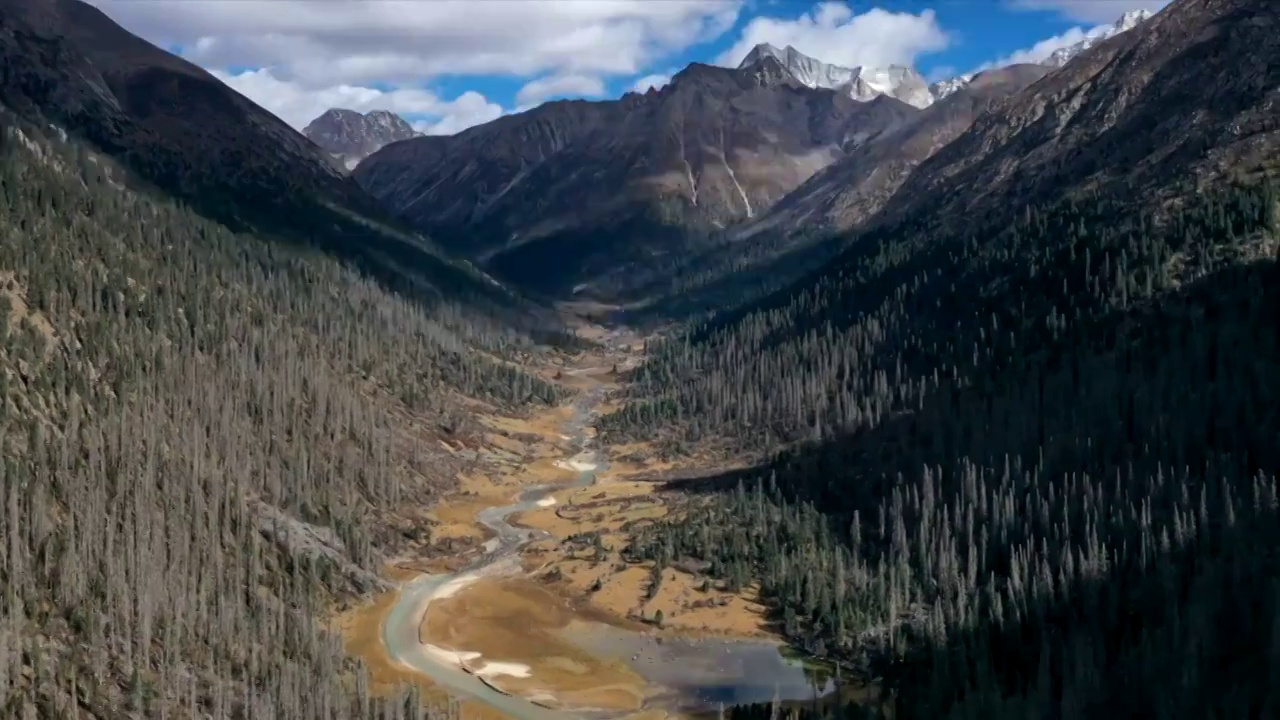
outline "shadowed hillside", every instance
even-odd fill
[[[203,70],[130,34],[97,9],[79,0],[0,0],[0,100],[18,115],[38,124],[51,122],[131,169],[130,179],[182,199],[201,214],[238,231],[253,232],[289,242],[319,247],[354,261],[392,286],[429,302],[439,301],[444,293],[488,309],[491,313],[511,316],[518,303],[515,296],[466,263],[449,257],[428,241],[408,231],[350,179],[342,175],[320,149],[269,112],[257,106]]]
[[[621,440],[663,436],[669,452],[726,442],[738,452],[785,448],[756,471],[713,482],[687,516],[634,536],[633,557],[667,563],[698,557],[735,588],[757,580],[788,636],[812,652],[839,658],[884,689],[895,718],[1271,717],[1277,709],[1274,687],[1277,595],[1265,578],[1276,573],[1276,383],[1280,362],[1280,298],[1276,294],[1280,195],[1271,174],[1280,130],[1267,110],[1280,84],[1275,56],[1277,8],[1248,0],[1181,0],[1129,34],[1098,44],[993,112],[921,165],[868,228],[842,239],[842,253],[798,282],[651,349],[654,358],[637,371],[633,401],[605,421],[604,436]]]

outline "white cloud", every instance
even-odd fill
[[[596,76],[571,74],[538,78],[524,85],[516,94],[516,101],[523,106],[535,105],[551,98],[570,96],[599,97],[605,94],[605,85],[602,79]]]
[[[932,9],[915,14],[873,8],[856,16],[845,2],[821,2],[811,11],[794,20],[757,16],[746,25],[739,40],[715,60],[716,64],[735,67],[755,45],[767,42],[779,47],[791,46],[802,53],[826,62],[847,67],[866,66],[881,67],[892,64],[911,65],[919,56],[947,48],[951,39],[941,28]]]
[[[640,93],[645,93],[651,88],[658,90],[662,88],[669,83],[674,73],[658,73],[644,76],[636,80],[632,86],[632,91]]]
[[[735,22],[743,0],[682,0],[676,3],[641,0],[566,1],[562,0],[457,0],[179,0],[91,0],[127,28],[158,44],[183,47],[186,57],[207,67],[271,67],[275,77],[313,88],[376,83],[409,84],[435,76],[499,74],[532,77],[544,74],[631,75],[644,71],[653,61],[725,33]]]
[[[425,114],[436,116],[429,120],[416,120],[413,124],[416,130],[428,135],[452,135],[473,126],[489,122],[504,114],[503,108],[499,105],[491,102],[478,92],[467,91],[442,106],[435,112]]]
[[[1158,11],[1168,4],[1170,0],[1008,0],[1009,5],[1015,8],[1031,10],[1052,10],[1071,20],[1089,23],[1108,23],[1113,22],[1126,12],[1140,10]]]
[[[220,80],[273,113],[294,127],[300,129],[329,108],[338,107],[364,112],[377,109],[386,110],[402,115],[421,117],[414,123],[419,130],[431,134],[452,134],[468,127],[495,119],[502,114],[502,107],[469,90],[453,100],[445,100],[426,90],[415,88],[402,88],[385,91],[374,88],[351,85],[336,85],[325,88],[307,88],[295,82],[278,79],[270,69],[262,69],[234,74],[216,70],[212,71]]]
[[[1057,50],[1074,45],[1084,40],[1090,32],[1095,32],[1101,29],[1096,27],[1093,31],[1087,31],[1080,27],[1074,27],[1060,34],[1040,41],[1030,47],[1014,51],[1008,55],[986,63],[975,69],[975,72],[995,67],[1002,67],[1013,64],[1028,63],[1039,63],[1047,59]]]

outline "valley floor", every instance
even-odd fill
[[[633,530],[680,512],[685,499],[656,479],[662,474],[708,469],[694,460],[658,461],[644,442],[595,449],[609,459],[590,485],[568,488],[586,466],[572,459],[574,448],[565,427],[574,414],[574,399],[525,418],[509,417],[479,403],[470,403],[485,430],[477,437],[446,444],[450,452],[473,458],[459,475],[456,489],[420,514],[426,540],[388,560],[384,575],[400,585],[416,576],[455,573],[484,552],[494,533],[476,517],[483,510],[509,505],[518,494],[535,486],[564,485],[532,509],[507,518],[512,526],[544,532],[546,538],[525,544],[520,551],[521,572],[513,576],[481,578],[437,596],[423,616],[416,641],[465,655],[478,653],[491,668],[516,668],[489,678],[500,690],[564,708],[590,708],[617,714],[665,715],[649,701],[658,689],[618,659],[596,656],[572,640],[607,626],[654,638],[719,637],[779,641],[752,591],[726,592],[691,568],[667,568],[655,579],[651,562],[627,562],[621,555]],[[336,610],[329,624],[343,635],[348,652],[366,662],[374,694],[391,693],[406,684],[417,684],[431,704],[446,704],[448,693],[392,657],[383,639],[385,620],[400,598],[398,587],[362,605]],[[593,410],[599,415],[613,411],[622,373],[639,362],[644,344],[638,337],[583,322],[576,328],[581,336],[602,341],[604,347],[529,370],[581,394],[594,390],[602,399]],[[463,699],[455,709],[467,719],[505,715],[480,701]]]

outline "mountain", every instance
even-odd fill
[[[994,69],[977,74],[898,127],[858,146],[787,194],[761,216],[730,229],[716,245],[684,261],[677,269],[655,276],[652,282],[637,288],[633,298],[647,300],[644,316],[682,317],[718,311],[750,301],[753,297],[782,287],[831,258],[843,248],[840,234],[872,218],[898,191],[916,167],[965,132],[981,114],[992,111],[1045,76],[1050,68],[1027,64]]]
[[[438,247],[400,224],[313,144],[282,121],[189,62],[161,50],[126,31],[98,9],[78,0],[0,0],[0,102],[22,116],[52,123],[132,169],[132,177],[189,202],[203,214],[238,230],[258,232],[324,249],[359,262],[387,280],[439,299],[442,291],[463,293],[499,308],[509,306],[514,296],[478,270],[443,253]]]
[[[565,392],[520,368],[545,353],[523,329],[523,307],[488,278],[393,225],[360,188],[336,171],[309,141],[204,72],[128,34],[95,8],[73,1],[0,0],[0,434],[0,536],[4,597],[0,602],[0,688],[6,717],[148,718],[423,719],[421,693],[393,687],[367,692],[374,682],[328,621],[337,609],[393,587],[382,575],[387,557],[423,555],[435,540],[423,531],[420,509],[453,487],[487,436],[474,411],[527,412],[559,402]]]
[[[972,80],[976,73],[968,73],[934,83],[929,86],[929,91],[936,101],[944,98],[962,88]]]
[[[847,68],[826,63],[803,54],[790,46],[780,49],[766,42],[754,47],[739,65],[740,70],[749,68],[770,57],[777,62],[799,83],[810,88],[826,88],[845,94],[856,100],[867,101],[881,95],[888,95],[918,108],[927,107],[935,100],[925,80],[911,67],[894,65],[884,68]]]
[[[391,112],[378,110],[363,114],[347,109],[333,108],[320,115],[303,129],[303,134],[336,159],[348,170],[352,170],[361,160],[389,143],[421,136],[403,118]]]
[[[634,373],[631,401],[601,424],[601,442],[644,441],[677,451],[720,450],[735,460],[780,449],[754,470],[698,480],[709,501],[685,519],[652,525],[628,550],[639,559],[691,558],[734,587],[755,584],[794,644],[840,658],[883,683],[890,711],[865,715],[910,720],[934,718],[1261,717],[1273,714],[1280,661],[1269,641],[1240,643],[1239,638],[1274,638],[1280,594],[1255,582],[1279,570],[1280,383],[1280,115],[1280,4],[1260,0],[1177,0],[1136,28],[1102,41],[981,115],[960,136],[920,163],[881,210],[839,241],[841,252],[814,272],[759,300],[650,346],[650,360]]]
[[[693,63],[663,88],[607,102],[557,101],[471,129],[450,138],[424,137],[391,144],[362,161],[352,175],[372,194],[450,248],[476,258],[497,275],[528,287],[563,293],[590,281],[603,288],[619,285],[634,268],[680,257],[726,226],[755,217],[820,169],[914,116],[919,110],[887,95],[862,103],[835,91],[805,87],[772,57],[736,70]]]
[[[710,354],[735,333],[771,343],[752,363],[793,357],[806,329],[825,325],[819,306],[829,302],[835,342],[841,329],[872,320],[867,316],[912,282],[911,296],[924,293],[901,343],[933,345],[933,331],[954,335],[964,323],[981,322],[990,315],[959,312],[973,303],[1005,303],[999,287],[1017,277],[1044,275],[1045,252],[1056,262],[1101,262],[1081,259],[1082,249],[1065,250],[1077,232],[1028,220],[1039,216],[1079,214],[1081,206],[1100,206],[1168,232],[1181,226],[1169,214],[1235,182],[1256,182],[1279,171],[1280,125],[1273,110],[1280,97],[1280,36],[1280,6],[1248,0],[1178,0],[1134,30],[1100,42],[1032,84],[1036,69],[1000,70],[991,78],[1025,88],[995,103],[954,138],[917,164],[880,208],[832,244],[841,252],[831,262],[764,299],[720,316],[699,338]],[[803,190],[777,204],[780,212],[830,213],[827,197],[856,201],[876,198],[858,190],[888,160],[882,155],[864,166],[851,154],[848,169],[833,165],[826,173],[851,173],[838,179],[815,176],[814,201]],[[1109,238],[1108,255],[1125,254],[1129,272],[1164,274],[1195,276],[1186,248],[1161,257],[1153,247],[1120,245],[1120,237]],[[894,133],[867,147],[888,157],[911,145]],[[928,146],[930,119],[922,115],[900,132]],[[1151,287],[1117,286],[1135,304],[1140,295],[1160,291],[1154,276]],[[799,314],[764,336],[752,324],[782,322],[782,309]],[[1052,235],[1056,227],[1063,231],[1051,244],[1025,242],[1028,233]],[[685,384],[666,373],[661,393],[682,392]],[[771,367],[760,374],[786,386],[788,371]],[[1049,312],[1040,304],[1007,308],[1000,313]],[[745,377],[724,378],[727,388],[744,386]],[[814,406],[821,406],[824,388],[812,386]],[[1181,248],[1184,239],[1160,236],[1174,248]],[[750,427],[778,431],[757,417]],[[957,266],[956,253],[963,253],[973,267]],[[1247,255],[1267,252],[1265,244],[1248,250]],[[695,366],[716,367],[713,358]],[[929,110],[945,109],[943,100]]]
[[[846,229],[872,216],[898,189],[917,166],[964,133],[984,113],[1043,78],[1048,69],[1035,65],[1013,65],[976,74],[967,83],[951,92],[900,127],[862,145],[816,174],[776,204],[767,217],[752,226],[748,232],[758,232],[785,225],[790,233],[802,229]]]
[[[875,221],[884,226],[929,214],[951,225],[970,225],[981,217],[1005,217],[1014,208],[1055,198],[1100,194],[1156,208],[1185,197],[1216,179],[1242,172],[1252,174],[1276,167],[1267,150],[1276,142],[1277,127],[1270,103],[1275,100],[1280,71],[1252,59],[1239,48],[1224,49],[1222,35],[1246,42],[1258,41],[1258,58],[1276,50],[1277,41],[1260,36],[1273,14],[1242,0],[1182,1],[1139,25],[1141,32],[1123,32],[1101,40],[995,111],[979,117],[968,131],[944,147],[913,173]]]
[[[698,314],[747,300],[759,292],[774,291],[831,258],[843,245],[832,236],[872,219],[888,202],[931,201],[931,189],[909,186],[908,179],[920,164],[961,136],[981,115],[996,111],[1058,69],[1055,63],[1011,65],[963,75],[930,86],[935,102],[902,126],[851,152],[813,176],[757,218],[733,228],[717,246],[690,259],[675,272],[676,286],[663,292],[657,279],[634,294],[653,301],[646,313]],[[1113,24],[1092,34],[1089,39],[1063,51],[1059,58],[1069,58],[1133,28],[1152,16],[1148,12],[1129,12]],[[980,188],[983,180],[972,180]]]

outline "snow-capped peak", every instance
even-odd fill
[[[768,43],[760,43],[753,48],[739,65],[740,69],[756,65],[764,59],[771,57],[781,64],[796,81],[809,87],[830,89],[847,94],[855,100],[868,101],[879,95],[888,95],[920,108],[926,107],[934,101],[925,81],[914,69],[906,66],[892,65],[885,68],[856,67],[848,68],[823,62],[803,54],[790,45],[780,49]]]
[[[1041,63],[1053,67],[1061,67],[1078,54],[1100,42],[1132,29],[1151,17],[1152,13],[1146,10],[1135,10],[1124,13],[1119,19],[1109,26],[1098,26],[1087,32],[1084,39],[1074,44],[1057,50]]]
[[[935,101],[941,100],[967,85],[975,77],[977,73],[967,73],[961,75],[934,83],[929,86],[929,90]]]
[[[1078,54],[1098,43],[1132,29],[1153,16],[1151,11],[1140,9],[1124,13],[1120,18],[1110,25],[1098,26],[1087,32],[1083,40],[1055,51],[1039,64],[1055,68],[1063,66]],[[935,102],[966,86],[978,73],[974,72],[962,75],[935,83],[928,88]]]

